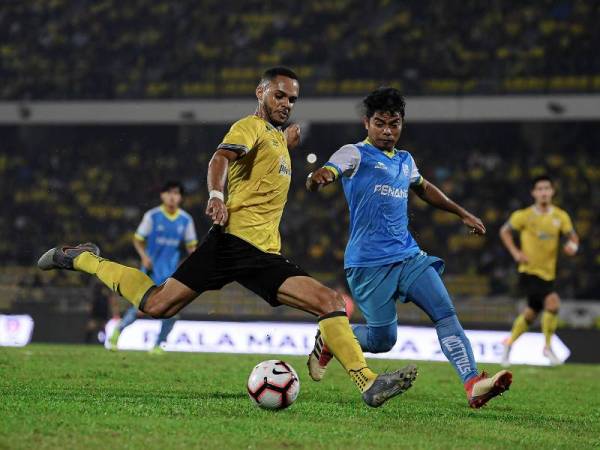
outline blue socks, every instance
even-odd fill
[[[478,374],[476,365],[470,343],[463,330],[456,315],[452,315],[435,322],[435,326],[442,351],[451,364],[452,364],[463,383],[467,381]]]
[[[137,318],[138,311],[137,307],[133,306],[135,307],[131,307],[124,313],[123,317],[119,323],[119,330],[122,331],[128,326],[132,324]]]
[[[161,320],[161,329],[155,344],[156,347],[159,346],[166,341],[169,334],[173,328],[176,321],[175,317]]]

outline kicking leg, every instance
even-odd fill
[[[196,297],[198,293],[171,277],[162,286],[156,286],[152,280],[141,271],[100,257],[98,247],[93,244],[82,244],[74,247],[57,247],[46,252],[38,262],[38,267],[44,270],[61,269],[78,271],[94,275],[110,289],[120,295],[142,311],[156,318],[166,318],[171,317]]]
[[[452,364],[465,387],[470,407],[479,408],[492,398],[508,389],[512,380],[512,375],[506,371],[502,371],[488,379],[486,372],[478,373],[471,346],[458,319],[450,297],[437,271],[432,267],[428,267],[415,281],[408,290],[408,298],[428,314],[435,326],[441,348],[448,360]]]
[[[319,317],[319,327],[323,340],[327,345],[329,349],[346,370],[359,389],[363,394],[364,401],[370,406],[377,407],[381,405],[387,400],[407,390],[416,376],[416,370],[415,366],[409,366],[399,371],[388,374],[378,375],[369,368],[344,311],[344,301],[338,293],[324,286],[312,278],[305,276],[295,276],[287,279],[280,287],[278,293],[278,300],[284,304],[313,313]]]

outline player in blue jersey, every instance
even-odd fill
[[[193,219],[188,213],[179,208],[183,197],[183,187],[179,182],[169,181],[162,187],[160,195],[162,204],[146,212],[134,235],[133,244],[141,260],[142,270],[149,275],[156,285],[160,285],[172,275],[178,266],[181,259],[181,248],[184,244],[189,255],[194,251],[197,245],[197,238]],[[120,322],[115,328],[109,340],[110,348],[116,350],[119,337],[122,331],[136,320],[139,312],[137,308],[133,306],[128,309]],[[151,353],[160,353],[164,351],[162,347],[174,325],[176,319],[170,318],[161,320],[161,329]]]
[[[470,407],[479,408],[492,398],[508,389],[512,380],[512,374],[504,370],[491,377],[484,372],[478,373],[471,346],[457,317],[453,303],[440,277],[444,267],[443,261],[422,251],[408,229],[408,195],[410,189],[426,202],[437,208],[456,214],[470,230],[471,234],[485,234],[485,228],[481,220],[451,200],[438,188],[422,177],[410,153],[396,148],[403,126],[405,111],[405,102],[400,92],[392,88],[379,88],[363,100],[365,110],[364,125],[368,135],[366,141],[343,146],[331,156],[327,163],[308,177],[307,188],[312,192],[341,178],[350,212],[350,234],[346,249],[344,266],[348,283],[355,301],[366,319],[366,325],[356,325],[353,330],[363,350],[372,353],[388,352],[395,345],[397,337],[397,320],[396,301],[414,303],[427,314],[435,326],[442,351],[452,364],[464,384]],[[317,381],[321,380],[331,356],[318,333],[315,345],[308,362],[310,376]]]

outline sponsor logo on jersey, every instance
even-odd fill
[[[174,247],[178,247],[180,243],[179,239],[163,237],[161,236],[162,237],[157,237],[155,242],[159,245],[164,246]]]
[[[379,184],[374,186],[374,193],[378,193],[382,196],[390,196],[395,198],[408,199],[408,190],[400,188],[396,188],[392,186]]]
[[[376,169],[380,169],[387,170],[387,166],[383,163],[381,162],[377,162],[374,167]]]
[[[279,174],[285,176],[291,176],[291,170],[287,161],[285,157],[284,156],[280,156],[280,161]]]

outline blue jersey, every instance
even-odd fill
[[[345,145],[333,154],[326,166],[342,178],[343,187],[350,211],[350,234],[345,253],[344,267],[374,267],[402,261],[418,253],[420,249],[408,229],[408,192],[411,185],[420,184],[423,180],[410,153],[406,151],[395,149],[391,152],[383,152],[366,141],[355,144]]]
[[[160,284],[170,277],[177,267],[181,258],[181,250],[182,244],[189,246],[195,246],[197,242],[196,233],[192,217],[186,212],[180,209],[171,215],[161,206],[147,211],[144,215],[142,220],[135,233],[135,238],[146,243],[146,252],[152,261],[152,271],[146,271],[156,284]]]

